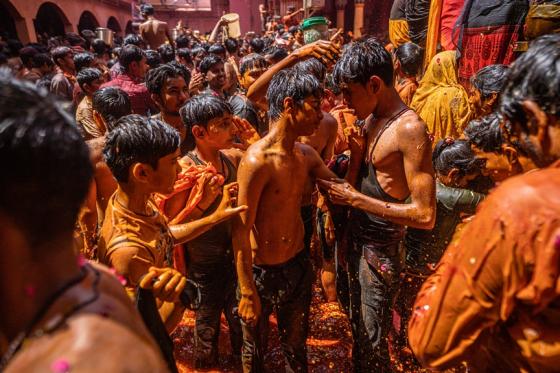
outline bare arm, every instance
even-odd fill
[[[334,203],[346,204],[369,213],[381,216],[395,223],[421,229],[432,229],[435,222],[435,183],[431,161],[431,144],[423,122],[419,121],[405,123],[398,131],[399,146],[402,153],[406,178],[411,195],[411,203],[405,204],[391,203],[372,198],[358,192],[347,183],[342,183],[319,181],[321,186],[328,189],[330,198]]]
[[[309,44],[297,49],[281,61],[272,66],[251,85],[247,92],[247,97],[255,104],[265,110],[269,109],[262,102],[266,95],[269,84],[275,74],[281,70],[292,66],[303,59],[311,57],[315,57],[321,60],[334,60],[335,56],[339,53],[339,49],[329,42],[321,40],[310,44]]]
[[[250,236],[254,225],[261,194],[268,180],[268,176],[261,160],[249,153],[244,157],[240,163],[238,171],[239,193],[239,203],[247,205],[247,210],[240,215],[240,217],[234,220],[233,233],[233,246],[241,298],[239,306],[239,314],[245,322],[254,323],[260,315],[260,301],[253,278],[252,269],[253,262]]]
[[[332,115],[328,113],[324,113],[323,121],[325,121],[326,130],[328,136],[326,145],[321,155],[324,161],[330,161],[334,154],[334,149],[337,136],[338,124],[336,120]]]
[[[215,42],[216,39],[221,27],[225,24],[225,21],[221,18],[220,18],[213,29],[209,38],[209,42],[211,43]]]
[[[83,235],[84,243],[83,251],[87,259],[93,259],[92,256],[96,239],[97,223],[98,218],[97,213],[97,189],[95,180],[92,180],[88,193],[88,194],[80,212],[78,222]]]

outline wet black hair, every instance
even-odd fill
[[[85,92],[84,87],[85,84],[90,84],[94,81],[102,78],[103,76],[100,70],[96,68],[84,68],[77,74],[76,79],[80,88]]]
[[[184,146],[187,151],[193,150],[195,147],[195,140],[192,134],[192,128],[197,125],[207,128],[208,123],[212,120],[223,116],[226,114],[232,114],[233,111],[229,103],[222,99],[211,95],[200,95],[191,98],[180,110],[180,114],[183,122],[187,129],[187,135],[184,141]]]
[[[266,58],[270,59],[273,64],[280,62],[282,60],[288,56],[288,52],[283,48],[276,46],[272,46],[268,48],[262,53],[266,56]]]
[[[169,64],[164,64],[154,69],[149,70],[146,76],[146,87],[150,93],[160,95],[164,85],[169,78],[174,78],[183,77],[185,80],[185,82],[188,86],[190,78],[188,82],[185,78],[185,71],[188,73],[188,69],[180,70],[178,66],[173,65]]]
[[[39,53],[37,49],[33,47],[28,46],[23,48],[19,51],[19,53],[20,57],[24,66],[29,67],[31,67],[32,63],[32,60],[35,55]]]
[[[322,90],[319,80],[312,74],[304,72],[294,68],[282,70],[275,74],[271,81],[267,92],[267,96],[269,103],[269,118],[273,121],[277,120],[281,115],[284,110],[284,98],[291,97],[297,105],[301,105],[304,99],[310,96],[321,96]]]
[[[393,67],[391,55],[377,40],[371,38],[369,39],[356,41],[347,46],[342,55],[336,64],[333,73],[334,79],[337,84],[352,82],[366,84],[372,76],[378,76],[387,86],[393,86]]]
[[[176,61],[173,61],[167,64],[167,65],[172,67],[179,72],[177,73],[183,77],[187,86],[190,84],[191,74],[190,70],[187,67],[180,63]]]
[[[217,55],[221,57],[220,55],[225,55],[226,53],[226,49],[220,44],[214,44],[208,49],[208,53]]]
[[[477,158],[473,152],[468,141],[466,140],[455,140],[446,139],[438,141],[432,155],[432,162],[435,171],[442,175],[448,175],[451,170],[455,168],[459,170],[460,176],[469,175],[481,170],[483,166],[483,161]]]
[[[296,33],[300,30],[299,26],[291,26],[290,28],[289,26],[288,32],[295,36]]]
[[[91,47],[96,56],[100,56],[104,54],[105,53],[109,52],[110,48],[102,39],[94,39],[91,43]]]
[[[265,47],[264,41],[260,38],[254,38],[249,43],[254,53],[262,53]]]
[[[318,59],[314,57],[312,57],[297,63],[295,66],[296,69],[309,73],[315,76],[320,82],[324,82],[326,77],[327,69],[325,65]]]
[[[55,64],[59,65],[58,60],[64,58],[69,54],[73,53],[71,49],[68,47],[63,46],[61,47],[57,47],[52,50],[51,53],[52,58]]]
[[[32,67],[35,68],[39,68],[44,66],[45,64],[50,67],[54,66],[54,63],[49,55],[45,53],[40,53],[33,56],[32,63]]]
[[[170,126],[159,120],[148,118],[135,114],[131,114],[123,117],[118,120],[115,127],[108,133],[103,151],[105,161],[112,172],[116,180],[121,183],[126,183],[129,179],[129,173],[130,167],[137,163],[149,164],[155,170],[157,170],[159,158],[160,159],[176,151],[179,147],[180,141],[180,137],[178,132]]]
[[[0,181],[0,210],[12,219],[15,224],[22,230],[32,246],[47,242],[63,234],[71,235],[81,206],[87,194],[93,173],[88,149],[72,118],[62,109],[59,102],[45,90],[36,88],[33,84],[15,79],[7,71],[0,71],[0,167],[2,174]]]
[[[552,34],[540,37],[531,42],[529,49],[512,64],[508,73],[508,78],[501,96],[500,110],[506,118],[521,125],[524,131],[528,131],[527,120],[522,104],[526,100],[533,100],[545,113],[559,117],[558,107],[560,102],[560,34]]]
[[[162,64],[163,62],[160,55],[157,51],[153,50],[146,50],[145,52],[146,56],[146,60],[147,64],[151,67],[149,68],[152,69],[156,68]]]
[[[159,53],[163,62],[164,63],[168,63],[174,60],[175,60],[175,52],[172,46],[168,44],[163,44],[159,46],[157,50]]]
[[[330,90],[333,94],[337,96],[341,94],[342,92],[340,86],[335,83],[333,78],[332,74],[327,74],[325,81],[325,88]]]
[[[187,48],[180,48],[182,49],[178,49],[176,53],[178,57],[179,57],[186,60],[187,63],[192,63],[192,58],[190,50]]]
[[[92,108],[102,116],[108,131],[112,130],[120,118],[125,116],[131,114],[131,105],[129,95],[124,91],[116,87],[106,87],[94,92],[92,99]]]
[[[201,62],[199,66],[199,69],[201,73],[205,74],[212,69],[215,65],[219,64],[223,64],[224,62],[220,57],[214,54],[210,54],[204,58]]]
[[[191,49],[191,55],[193,59],[201,55],[203,56],[203,58],[208,55],[208,54],[207,50],[200,46],[197,46]]]
[[[239,70],[242,76],[246,71],[251,70],[257,68],[267,68],[268,64],[263,56],[254,52],[243,57],[240,61],[240,65]]]
[[[175,40],[176,48],[178,49],[185,48],[189,48],[190,46],[190,40],[187,35],[182,34],[184,35],[179,35]]]
[[[69,44],[71,46],[79,46],[77,45],[84,46],[85,44],[85,39],[76,33],[73,32],[69,32],[65,34],[65,39]]]
[[[236,39],[230,38],[229,38],[225,40],[224,45],[228,53],[232,54],[236,53],[239,47],[239,45]]]
[[[480,93],[482,98],[486,99],[494,93],[501,93],[507,78],[509,67],[501,64],[496,64],[492,65],[489,65],[479,70],[475,75],[471,77],[471,83]]]
[[[127,45],[136,45],[137,47],[141,47],[144,45],[144,41],[143,40],[139,35],[135,34],[129,34],[127,35],[126,35],[123,41],[123,47]]]
[[[501,125],[503,119],[501,115],[497,113],[492,113],[482,118],[470,121],[464,131],[465,136],[471,144],[472,144],[483,151],[488,152],[495,152],[500,153],[504,142],[505,142]]]
[[[95,58],[94,55],[88,52],[85,52],[81,53],[75,54],[73,58],[76,72],[78,72],[83,69],[89,67],[93,62]]]
[[[140,7],[140,11],[142,14],[149,15],[153,15],[154,13],[154,9],[153,5],[149,4],[142,4]]]
[[[408,76],[417,76],[419,73],[422,66],[423,60],[423,49],[416,44],[411,42],[408,42],[403,44],[396,48],[395,53],[396,57],[400,63],[401,69],[404,74]]]
[[[128,69],[133,62],[140,62],[145,56],[146,58],[146,53],[142,49],[135,45],[125,45],[121,50],[119,54],[119,63],[124,70],[128,70]]]

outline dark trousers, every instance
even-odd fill
[[[262,309],[261,315],[255,327],[242,323],[243,337],[242,359],[244,372],[264,373],[263,358],[267,345],[269,316],[274,311],[277,317],[279,335],[287,372],[307,372],[307,356],[306,341],[308,333],[309,319],[309,314],[312,292],[312,285],[314,276],[309,256],[304,250],[286,263],[278,266],[253,266],[254,278]]]
[[[357,246],[347,254],[347,271],[344,277],[344,270],[337,268],[337,276],[341,278],[336,282],[340,302],[350,319],[353,338],[353,360],[355,372],[392,372],[388,346],[388,336],[392,326],[392,308],[398,287],[399,271],[398,259],[394,264],[389,261],[383,260],[383,276],[380,268],[372,266],[362,254],[364,249]]]
[[[234,356],[240,356],[242,344],[242,333],[240,321],[237,312],[236,286],[237,282],[233,266],[225,265],[197,264],[189,263],[189,277],[199,284],[201,288],[201,306],[195,313],[194,345],[195,355],[195,367],[199,369],[217,366],[218,350],[218,340],[220,332],[220,324],[221,315],[223,311],[228,324],[232,348]]]

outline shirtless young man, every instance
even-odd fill
[[[350,235],[353,243],[347,257],[350,289],[351,319],[353,323],[354,345],[353,357],[357,371],[391,372],[388,350],[387,336],[391,326],[391,308],[398,286],[400,271],[399,243],[403,237],[405,226],[426,229],[432,228],[435,220],[435,183],[431,160],[431,144],[424,122],[404,104],[393,86],[393,68],[391,55],[376,41],[368,40],[351,43],[335,66],[334,74],[335,82],[341,86],[344,97],[359,119],[371,118],[366,126],[365,158],[352,154],[349,172],[353,175],[358,171],[358,191],[348,183],[339,183],[332,181],[319,181],[321,186],[326,189],[332,202],[351,206]],[[411,202],[405,204],[405,200],[410,197]]]
[[[95,247],[97,240],[97,231],[98,223],[103,221],[104,213],[107,207],[109,199],[116,189],[117,184],[110,170],[104,160],[102,154],[107,132],[111,131],[118,119],[131,113],[131,105],[127,93],[115,87],[106,87],[94,93],[92,99],[93,116],[97,128],[101,128],[102,136],[85,142],[90,150],[90,159],[94,168],[94,177],[91,183],[88,195],[79,215],[78,221],[83,239],[82,253],[89,259],[96,258]],[[97,216],[99,211],[102,216]]]
[[[230,207],[231,198],[228,188],[224,189],[224,198],[214,213],[204,218],[189,223],[169,226],[167,221],[157,209],[152,201],[152,194],[157,193],[166,194],[171,193],[179,170],[179,134],[174,129],[160,121],[146,118],[136,115],[130,115],[120,119],[116,126],[108,135],[104,149],[105,159],[118,184],[117,190],[110,199],[101,231],[98,249],[100,261],[112,267],[125,278],[129,292],[133,293],[137,285],[146,286],[149,278],[159,278],[154,286],[155,294],[161,302],[159,309],[161,317],[169,331],[173,329],[182,316],[185,306],[179,298],[187,280],[177,271],[170,267],[170,256],[174,243],[179,244],[195,238],[217,224],[243,211],[245,207]]]
[[[311,177],[329,178],[334,177],[315,150],[310,146],[296,142],[299,136],[310,136],[317,128],[322,117],[321,106],[321,85],[313,75],[303,73],[294,68],[277,72],[268,89],[269,105],[269,114],[272,124],[268,135],[251,146],[241,161],[238,172],[239,192],[239,203],[248,205],[248,209],[234,225],[233,239],[240,294],[239,313],[243,321],[243,367],[245,372],[262,372],[264,348],[267,334],[268,318],[274,308],[277,314],[279,331],[288,371],[307,371],[306,343],[311,292],[311,287],[314,277],[308,253],[304,248],[304,227],[299,211],[307,180]],[[254,231],[255,245],[251,244],[250,233]]]
[[[141,7],[141,15],[146,21],[139,25],[140,35],[147,43],[150,49],[156,50],[156,49],[167,41],[168,41],[171,46],[175,45],[171,37],[167,23],[154,18],[154,7],[150,4],[143,4]]]
[[[556,372],[560,363],[560,329],[557,316],[560,309],[560,262],[558,256],[560,252],[560,111],[560,34],[544,36],[531,42],[530,48],[513,63],[508,74],[499,108],[504,116],[512,142],[517,142],[542,169],[509,179],[497,187],[481,205],[471,223],[467,226],[458,242],[448,247],[434,274],[426,280],[416,300],[409,328],[409,343],[419,361],[426,367],[441,370],[466,361],[470,372],[498,372]]]
[[[9,343],[0,363],[0,371],[8,373],[19,372],[130,372],[168,372],[161,354],[119,282],[105,267],[80,261],[73,250],[72,233],[80,206],[86,195],[93,173],[87,148],[72,119],[57,107],[59,103],[28,85],[3,74],[0,78],[0,165],[3,176],[0,180],[0,239],[2,246],[0,254],[0,338]]]

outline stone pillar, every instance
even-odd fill
[[[356,1],[355,3],[354,24],[354,29],[353,31],[355,39],[356,38],[362,37],[361,32],[362,27],[363,29],[364,21],[364,9],[365,3]]]
[[[336,12],[337,10],[336,19],[337,20],[336,25],[337,29],[343,29],[344,31],[345,6],[346,6],[347,2],[346,0],[336,0]]]

